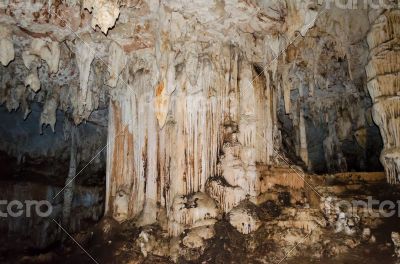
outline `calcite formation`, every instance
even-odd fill
[[[11,29],[6,27],[8,26],[0,24],[0,62],[1,62],[3,66],[7,66],[12,60],[14,60],[15,55],[13,42],[12,37]]]
[[[260,194],[259,175],[255,166],[257,162],[269,164],[271,160],[273,145],[272,137],[273,131],[271,124],[273,114],[272,107],[273,95],[272,88],[268,88],[264,76],[251,83],[257,75],[255,68],[244,58],[239,60],[239,50],[226,46],[216,46],[213,54],[201,54],[202,59],[189,58],[189,65],[175,67],[174,93],[169,96],[165,82],[157,84],[153,74],[142,71],[137,73],[137,78],[131,85],[137,90],[124,92],[124,96],[112,101],[110,108],[109,143],[109,166],[108,178],[110,194],[109,199],[111,209],[118,192],[123,190],[135,203],[129,209],[128,218],[142,214],[148,222],[156,221],[156,203],[166,209],[170,219],[173,202],[178,195],[190,195],[196,192],[205,192],[207,180],[211,177],[220,173],[218,167],[223,171],[221,175],[231,188],[219,187],[220,182],[208,183],[209,187],[214,186],[213,191],[209,188],[211,197],[219,197],[218,202],[225,213],[248,195],[255,196]],[[146,87],[157,86],[154,102]],[[219,154],[222,149],[225,153],[219,164]],[[219,56],[219,61],[212,60],[212,56]],[[230,72],[230,80],[225,76],[225,72]],[[197,66],[198,70],[188,68]],[[146,65],[152,65],[152,59]],[[265,112],[264,108],[271,109]]]
[[[205,226],[212,226],[215,222],[219,215],[219,211],[213,199],[212,199],[203,193],[194,193],[196,194],[185,196],[176,196],[171,207],[171,215],[168,228],[171,235],[176,236],[181,234],[185,229],[196,228]]]
[[[79,81],[80,87],[79,96],[81,101],[85,104],[88,93],[88,89],[89,73],[90,75],[92,61],[94,60],[96,51],[92,41],[90,35],[85,35],[80,38],[76,40],[75,49],[76,58],[79,71]]]
[[[373,24],[367,38],[370,50],[369,61],[366,67],[368,79],[368,88],[370,95],[374,102],[373,111],[373,117],[380,129],[384,144],[380,159],[385,169],[387,177],[389,183],[395,184],[399,183],[400,167],[400,106],[399,65],[398,60],[400,53],[395,48],[399,43],[400,10],[391,10],[385,12],[376,19]]]
[[[94,29],[99,26],[101,30],[106,35],[109,29],[109,28],[113,27],[120,13],[118,1],[99,0],[83,0],[83,7],[93,14],[91,25]]]
[[[398,257],[400,257],[400,234],[397,232],[392,232],[391,234],[391,238],[393,242],[395,250],[395,255]]]
[[[229,218],[230,224],[234,227],[240,232],[244,234],[249,234],[252,232],[257,231],[257,229],[261,226],[261,222],[254,209],[255,206],[251,204],[247,204],[243,203],[232,210],[229,214]]]
[[[109,47],[109,55],[110,53],[109,60],[109,73],[110,75],[107,83],[110,87],[114,87],[117,85],[120,74],[126,64],[126,54],[118,44],[114,42],[112,42]]]
[[[41,39],[33,39],[29,50],[23,52],[22,56],[25,67],[30,71],[24,82],[27,87],[29,86],[34,92],[38,92],[41,86],[38,74],[38,68],[41,67],[41,60],[43,60],[47,63],[50,73],[57,73],[58,69],[60,57],[60,48],[58,42],[47,42]]]
[[[35,55],[46,62],[49,68],[49,72],[52,73],[56,73],[58,70],[60,55],[60,50],[59,43],[55,41],[48,42],[41,39],[33,39],[29,53],[31,55]]]
[[[35,92],[38,92],[40,89],[40,81],[38,76],[38,72],[37,68],[40,66],[40,62],[36,56],[32,55],[28,52],[24,52],[22,55],[23,61],[25,65],[30,71],[24,82],[24,84]]]

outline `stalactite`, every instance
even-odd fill
[[[164,83],[162,81],[161,83],[157,85],[155,93],[156,93],[155,104],[155,106],[156,114],[159,126],[161,128],[163,127],[166,121],[167,117],[169,104],[170,100],[170,96],[167,93],[167,89]]]
[[[187,199],[194,193],[208,193],[212,198],[216,198],[218,207],[224,212],[228,212],[249,196],[255,197],[260,194],[260,177],[256,164],[262,163],[267,164],[272,163],[274,141],[277,128],[277,94],[270,80],[275,78],[274,70],[266,74],[262,73],[235,47],[215,45],[206,51],[197,42],[187,42],[182,50],[172,50],[169,37],[177,32],[169,32],[175,20],[179,20],[175,13],[160,7],[159,14],[160,18],[155,45],[155,58],[137,58],[146,62],[144,67],[133,70],[131,66],[122,71],[123,80],[129,80],[129,86],[134,87],[135,96],[118,82],[113,92],[110,106],[107,169],[107,212],[119,221],[137,217],[139,225],[151,223],[157,219],[157,210],[166,210],[170,235],[179,235],[183,227],[188,228],[194,223],[183,223],[174,217],[176,200]],[[273,55],[277,53],[280,44],[279,40],[271,47]],[[224,157],[219,157],[223,146]],[[205,210],[201,205],[197,210]],[[81,86],[85,82],[81,78]]]
[[[52,129],[53,132],[55,132],[56,114],[57,109],[59,102],[59,97],[60,87],[54,87],[54,89],[47,95],[45,103],[43,107],[43,110],[40,117],[40,131],[42,134],[42,125],[50,125]]]
[[[109,28],[113,27],[120,13],[118,2],[116,1],[100,0],[83,0],[83,8],[88,10],[93,15],[91,23],[92,28],[95,29],[97,24],[103,33],[107,35]]]
[[[400,89],[399,73],[400,71],[399,62],[400,52],[392,48],[398,45],[400,33],[399,29],[400,21],[400,10],[390,10],[381,15],[372,26],[367,38],[370,49],[369,61],[366,67],[368,81],[368,89],[374,104],[372,112],[373,118],[380,129],[384,144],[384,150],[382,151],[380,159],[385,169],[387,177],[389,183],[396,184],[400,182],[400,105],[399,93]]]
[[[88,83],[91,66],[93,60],[95,56],[93,44],[91,47],[92,42],[90,35],[85,35],[78,39],[77,39],[75,55],[76,54],[77,65],[79,70],[80,95],[80,99],[85,105],[88,91]]]
[[[239,205],[241,201],[245,200],[247,196],[245,191],[241,187],[237,186],[230,186],[224,178],[219,178],[210,178],[206,186],[206,190],[210,197],[214,199],[217,203],[219,207],[222,211],[226,213],[231,211],[235,207]]]
[[[43,60],[48,64],[50,73],[56,73],[58,70],[60,55],[60,50],[59,43],[55,41],[49,42],[48,42],[38,38],[33,40],[31,44],[31,48],[29,51],[30,55],[34,55],[37,56]]]
[[[24,86],[20,85],[17,86],[10,90],[10,96],[6,102],[6,104],[5,104],[8,111],[17,110],[20,106],[21,105],[25,104],[26,106],[26,96],[25,91],[26,93],[26,89]],[[25,110],[27,109],[22,109]]]
[[[3,66],[7,66],[11,61],[13,61],[15,56],[14,51],[14,46],[12,41],[11,30],[4,25],[0,25],[0,62],[1,62]]]
[[[126,55],[123,50],[117,43],[113,42],[112,42],[109,47],[109,68],[109,72],[110,76],[107,82],[107,85],[114,88],[117,84],[119,76],[121,72],[125,66],[126,62]]]
[[[275,81],[276,78],[276,74],[278,69],[278,65],[279,61],[278,58],[280,54],[281,50],[281,45],[283,41],[280,38],[280,36],[271,36],[267,35],[264,40],[266,49],[265,56],[266,56],[265,60],[267,64],[273,64],[267,68],[272,69],[272,76]]]
[[[25,86],[29,87],[35,92],[39,91],[41,86],[38,74],[38,69],[41,65],[40,59],[44,60],[48,65],[50,73],[57,73],[58,69],[60,57],[60,48],[58,42],[47,42],[41,39],[34,39],[31,44],[30,49],[23,52],[22,56],[25,67],[30,71],[24,82]]]
[[[292,84],[291,83],[289,77],[290,66],[285,66],[285,67],[282,73],[282,85],[283,91],[284,105],[286,114],[289,114],[291,111],[291,96],[290,98]]]
[[[314,96],[315,86],[315,80],[313,79],[312,78],[309,82],[309,96],[312,97]]]
[[[37,67],[38,68],[40,64],[40,62],[36,56],[32,55],[28,52],[27,51],[22,53],[22,57],[24,62],[25,67],[30,71],[24,82],[25,86],[27,87],[29,86],[34,92],[38,92],[40,89],[41,84],[38,75]]]
[[[168,55],[167,71],[160,84],[158,75],[149,70],[137,71],[130,86],[135,87],[136,96],[118,83],[111,103],[109,122],[107,176],[107,212],[120,221],[139,216],[139,224],[150,223],[157,218],[157,204],[166,209],[170,235],[176,235],[182,231],[182,226],[189,227],[190,223],[184,223],[175,219],[173,205],[176,201],[194,193],[207,191],[212,197],[219,197],[217,204],[223,211],[228,212],[248,195],[257,196],[260,191],[259,175],[255,166],[256,162],[268,162],[267,147],[270,154],[273,148],[274,94],[271,87],[267,87],[265,76],[259,77],[249,89],[249,83],[257,75],[253,66],[246,61],[238,68],[239,57],[235,49],[225,48],[220,60],[211,60],[209,56],[187,55],[190,62],[175,68],[174,56]],[[206,181],[211,177],[218,175],[217,163],[223,139],[223,127],[224,121],[227,127],[239,121],[239,132],[231,134],[232,146],[226,145],[225,156],[220,165],[225,185],[220,182]],[[159,95],[170,96],[168,106]],[[152,85],[154,93],[147,94]],[[207,210],[201,205],[197,210]],[[154,61],[149,60],[148,65],[153,65]],[[229,157],[231,149],[234,153]]]
[[[302,103],[300,103],[299,108],[299,135],[300,139],[299,140],[300,144],[299,155],[305,164],[308,166],[308,154],[306,130],[306,126],[305,122],[304,111]],[[304,99],[304,88],[303,84],[299,84],[299,90],[300,100],[303,101]]]

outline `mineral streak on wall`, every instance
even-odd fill
[[[400,85],[400,51],[398,50],[400,35],[400,10],[391,10],[385,12],[376,19],[372,27],[368,36],[368,42],[370,50],[369,61],[366,67],[368,82],[368,89],[374,103],[373,110],[373,116],[374,120],[380,129],[384,144],[384,150],[382,151],[380,159],[385,169],[387,177],[389,183],[396,184],[400,182]]]
[[[171,212],[175,200],[181,195],[189,195],[198,192],[205,192],[207,180],[213,176],[221,176],[223,167],[227,162],[220,164],[222,146],[228,144],[237,144],[239,148],[235,157],[241,163],[231,166],[240,166],[241,176],[240,182],[234,182],[244,194],[241,200],[245,199],[245,194],[258,195],[260,187],[257,181],[258,176],[255,167],[256,162],[269,164],[272,147],[272,126],[266,122],[271,121],[273,113],[272,102],[272,92],[269,92],[264,76],[252,82],[258,74],[238,49],[228,46],[220,46],[211,53],[194,54],[184,66],[173,61],[168,62],[175,71],[172,75],[176,78],[166,80],[176,88],[168,99],[170,103],[165,103],[165,98],[156,98],[165,95],[162,91],[166,84],[153,79],[154,74],[149,70],[140,70],[134,73],[133,81],[129,84],[133,89],[121,89],[119,93],[112,98],[110,105],[109,121],[107,175],[107,200],[106,211],[120,221],[137,217],[140,224],[147,224],[156,221],[160,210],[166,210],[168,219],[172,219]],[[163,111],[167,115],[165,124],[159,123],[159,118]],[[178,230],[170,229],[170,233],[176,234]],[[224,204],[230,201],[219,201]]]

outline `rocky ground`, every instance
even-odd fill
[[[352,215],[346,214],[346,221],[342,221],[342,215],[328,211],[330,203],[339,200],[366,200],[371,193],[378,200],[393,200],[398,197],[399,189],[386,184],[380,173],[347,173],[323,177],[311,176],[309,182],[315,186],[315,190],[303,190],[310,199],[304,204],[292,201],[290,192],[278,192],[277,199],[270,199],[256,205],[248,201],[242,202],[240,206],[253,220],[256,230],[250,230],[248,234],[236,226],[231,212],[220,217],[214,226],[209,225],[209,232],[197,232],[201,237],[193,235],[194,229],[188,230],[178,237],[170,239],[167,232],[158,225],[136,227],[134,220],[119,224],[114,220],[107,218],[85,231],[72,236],[98,263],[267,263],[396,263],[395,250],[391,236],[392,232],[400,231],[400,220],[397,216],[386,218],[361,214],[361,209],[357,208],[357,213]],[[16,244],[2,243],[1,256],[1,263],[89,263],[93,260],[66,235],[63,242],[40,252],[26,248],[21,251],[15,250],[22,241],[14,240]],[[309,192],[322,194],[322,199],[312,198]],[[344,181],[349,182],[345,186]]]

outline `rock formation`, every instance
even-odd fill
[[[398,45],[400,10],[390,10],[385,12],[374,20],[368,38],[368,42],[370,50],[369,61],[366,67],[368,79],[368,88],[370,95],[374,102],[373,111],[373,117],[380,129],[384,144],[380,159],[384,167],[389,182],[396,185],[399,181],[400,169],[400,136],[399,132],[400,124],[399,112],[400,102],[399,92],[400,92],[398,71],[398,60],[399,52],[394,48]]]

